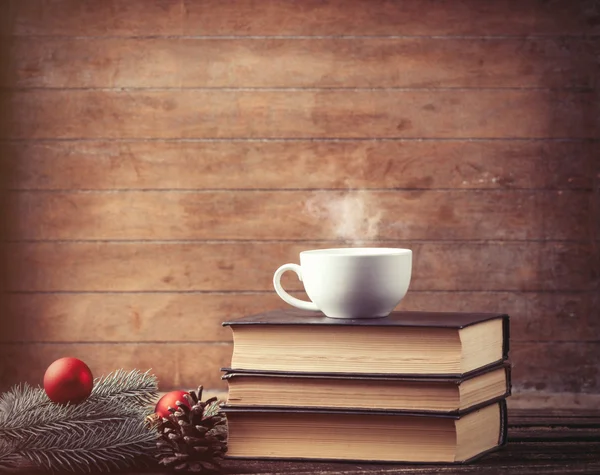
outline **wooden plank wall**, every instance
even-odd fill
[[[403,309],[502,311],[511,314],[515,391],[590,392],[600,391],[599,286],[599,131],[598,88],[600,9],[598,1],[360,0],[102,0],[5,0],[0,22],[4,48],[0,98],[3,107],[2,154],[4,245],[2,253],[8,291],[3,302],[0,341],[0,377],[2,388],[21,380],[39,383],[46,365],[67,353],[87,360],[97,375],[121,367],[154,368],[163,389],[200,385],[223,389],[218,368],[229,363],[231,338],[222,320],[283,306],[271,289],[271,275],[279,264],[296,261],[299,250],[355,244],[410,247],[414,250],[414,278]],[[290,277],[285,284],[298,292],[301,285]]]

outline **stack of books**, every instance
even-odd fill
[[[509,317],[503,314],[469,313],[395,312],[384,318],[360,319],[330,319],[319,313],[291,309],[269,312],[224,323],[232,328],[234,343],[231,367],[222,369],[229,386],[228,400],[221,408],[226,413],[229,427],[228,457],[257,458],[444,463],[469,461],[504,444],[506,440],[506,400],[511,390],[509,351]]]

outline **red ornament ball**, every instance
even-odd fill
[[[171,413],[168,409],[168,406],[176,410],[178,408],[176,404],[178,400],[189,408],[191,408],[190,404],[183,396],[190,393],[180,390],[175,391],[171,391],[160,398],[156,405],[155,412],[157,415],[163,418],[168,418]]]
[[[48,367],[45,373],[43,383],[45,392],[53,402],[63,404],[69,403],[76,404],[85,400],[91,393],[93,385],[93,376],[89,367],[81,360],[71,357],[65,357],[57,360]]]

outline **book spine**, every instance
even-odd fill
[[[508,414],[506,400],[504,399],[499,402],[500,418],[500,429],[498,446],[502,446],[506,445],[508,436]]]
[[[511,376],[512,366],[509,362],[505,368],[506,376],[506,383],[507,385],[505,397],[509,397],[512,393],[512,378]]]
[[[508,359],[510,347],[510,318],[507,314],[503,318],[503,355],[504,359]]]

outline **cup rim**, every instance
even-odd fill
[[[364,256],[379,256],[402,255],[408,255],[412,254],[412,250],[404,248],[394,248],[372,247],[349,247],[345,248],[334,248],[322,249],[308,250],[300,252],[300,255],[317,255],[321,254],[333,257]]]

